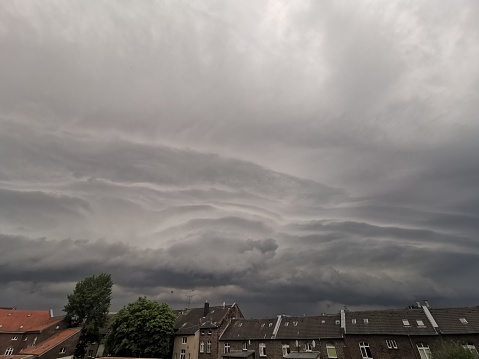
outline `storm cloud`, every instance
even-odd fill
[[[479,110],[479,7],[475,1],[427,1],[417,4],[406,1],[258,1],[147,1],[20,1],[0,2],[0,305],[60,310],[76,281],[94,273],[111,272],[115,284],[113,311],[144,294],[178,308],[190,304],[238,302],[246,316],[332,313],[345,305],[351,308],[403,307],[426,297],[434,305],[477,305],[479,290],[470,284],[479,269],[479,123],[477,117]]]

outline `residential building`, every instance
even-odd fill
[[[54,317],[52,311],[41,311],[19,310],[12,308],[0,309],[0,354],[10,356],[14,355],[29,356],[42,359],[54,359],[73,355],[79,336],[79,328],[68,329],[64,317]]]
[[[236,303],[232,305],[212,306],[210,307],[207,301],[202,308],[194,308],[178,311],[178,316],[175,323],[175,329],[172,359],[217,359],[220,352],[219,347],[219,338],[231,320],[244,317]]]

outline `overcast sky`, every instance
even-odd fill
[[[380,1],[180,1],[14,0],[0,3],[0,306],[61,310],[76,281],[94,273],[111,272],[114,283],[113,311],[144,294],[177,308],[209,302],[215,304],[238,302],[246,317],[333,312],[342,309],[404,307],[426,297],[433,306],[479,305],[479,80],[479,4],[476,0]]]

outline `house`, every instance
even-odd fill
[[[259,358],[278,359],[282,358],[297,359],[338,358],[344,358],[343,349],[343,337],[340,325],[340,315],[324,315],[319,316],[297,317],[280,315],[275,318],[264,319],[238,320],[233,321],[226,329],[220,339],[220,345],[223,349],[222,358]]]
[[[236,303],[232,305],[212,306],[210,307],[207,301],[202,308],[192,308],[177,312],[178,314],[174,327],[175,331],[174,336],[173,355],[172,359],[217,359],[219,351],[219,338],[231,320],[244,317]]]
[[[54,359],[73,355],[79,336],[80,328],[67,328],[67,324],[63,317],[54,317],[52,311],[41,311],[19,310],[12,308],[0,309],[0,353],[9,357],[14,356],[31,357],[37,359]]]

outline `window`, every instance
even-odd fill
[[[298,322],[297,321],[293,321],[293,326],[297,326],[298,324]]]
[[[182,344],[186,344],[187,342],[187,337],[182,337]]]
[[[337,358],[337,354],[336,349],[334,345],[330,343],[327,343],[326,345],[326,349],[328,357],[329,358]]]
[[[19,339],[18,338],[17,336],[13,336],[13,337],[10,339],[15,341]]]
[[[180,359],[185,359],[186,350],[185,349],[181,349],[180,355]]]
[[[259,346],[259,356],[261,357],[265,357],[266,355],[266,347],[265,343],[260,343]]]
[[[356,319],[352,319],[352,324],[356,324]]]
[[[368,324],[369,322],[367,318],[365,318],[364,320],[363,318],[364,324]]]
[[[93,354],[93,350],[89,350],[88,355],[89,358],[93,358],[94,357]]]
[[[421,320],[416,320],[417,324],[419,327],[423,327],[424,326],[424,322]]]
[[[322,324],[325,324],[325,320],[323,318],[321,321]]]
[[[59,353],[62,354],[66,353],[66,348],[64,347],[62,347]]]
[[[56,330],[60,329],[60,326],[58,324],[55,328]]]
[[[284,325],[285,326],[289,326],[289,322],[285,322]]]
[[[464,348],[469,350],[470,351],[474,354],[479,354],[474,344],[470,343],[468,343],[463,345]]]
[[[463,324],[468,324],[468,320],[467,322],[466,318],[459,318],[460,322]]]
[[[306,343],[305,346],[305,351],[308,352],[312,352],[312,344],[310,343]]]
[[[432,357],[431,352],[428,345],[426,345],[422,343],[418,343],[417,346],[420,356],[421,359],[431,359]]]
[[[230,351],[230,345],[229,343],[225,343],[224,346],[224,353],[229,353]]]
[[[410,324],[408,320],[407,319],[403,319],[402,321],[404,326],[410,326]]]
[[[205,331],[203,329],[201,332],[201,335],[204,335],[205,333]]]
[[[211,353],[211,344],[212,344],[210,340],[207,341],[206,351],[207,353]]]
[[[212,333],[212,331],[210,329],[208,332],[208,335],[211,335]]]
[[[395,340],[386,340],[386,342],[388,349],[398,349],[397,344]]]
[[[201,340],[199,349],[200,353],[204,353],[205,345],[203,340],[202,342]]]
[[[241,327],[243,323],[241,321],[239,324],[238,322],[238,327]]]
[[[368,343],[364,342],[360,342],[359,345],[361,354],[363,359],[373,359],[372,354]]]
[[[273,326],[272,325],[272,323],[269,323],[269,327]]]
[[[289,354],[290,354],[290,348],[289,344],[283,344],[282,347],[283,356],[285,356]]]
[[[11,347],[10,347],[6,349],[5,354],[6,355],[12,355],[14,351],[15,350]]]
[[[247,342],[243,342],[242,350],[245,351],[247,350],[248,344]]]
[[[32,346],[35,346],[36,345],[37,337],[35,337],[33,341]]]

